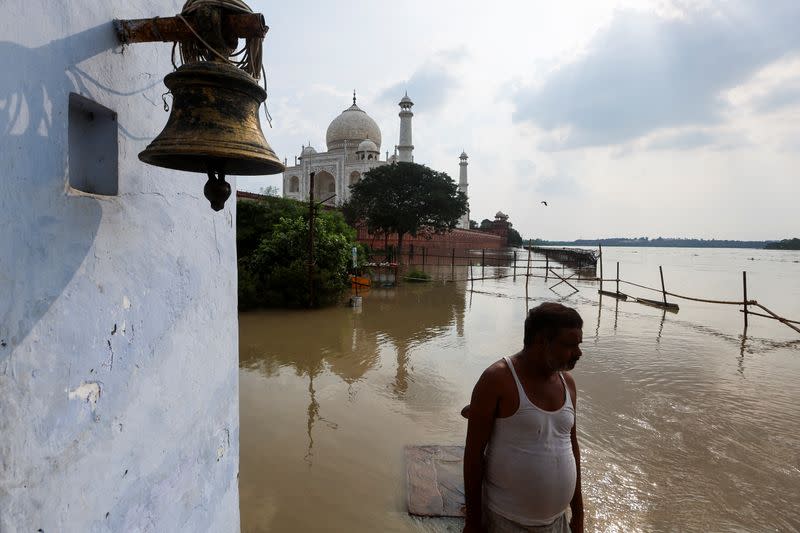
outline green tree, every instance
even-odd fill
[[[435,171],[426,166],[413,163],[401,162],[377,167],[367,172],[361,181],[351,187],[351,199],[342,206],[346,220],[352,224],[364,221],[370,232],[396,233],[398,237],[398,255],[402,254],[402,243],[406,235],[416,236],[423,232],[442,233],[455,228],[461,216],[467,212],[467,199],[465,193],[458,191],[457,185],[446,173]]]
[[[260,307],[303,307],[309,305],[311,288],[308,276],[308,245],[309,229],[307,204],[280,198],[271,198],[266,201],[240,201],[237,205],[237,241],[239,256],[239,309]],[[336,303],[349,285],[348,278],[352,247],[356,245],[355,232],[344,220],[340,213],[333,211],[322,211],[315,214],[314,234],[313,307]]]
[[[264,187],[259,188],[259,194],[267,196],[278,197],[280,196],[280,191],[278,187],[273,185],[271,185]]]
[[[307,216],[308,210],[308,205],[295,200],[273,197],[256,200],[241,200],[237,202],[237,224],[236,228],[237,254],[240,260],[250,256],[264,237],[268,236],[272,232],[274,227],[282,217],[288,217]]]
[[[489,231],[492,227],[492,221],[488,219],[483,219],[480,224],[479,229],[485,231]]]
[[[521,236],[518,231],[512,228],[509,228],[507,239],[507,246],[514,247],[518,247],[522,246],[523,241]]]
[[[800,250],[800,239],[796,238],[786,239],[776,242],[770,242],[765,245],[765,249],[790,250]]]
[[[469,228],[472,229],[478,229],[479,226],[478,225],[477,221],[470,219],[469,222]]]

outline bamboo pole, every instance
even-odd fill
[[[314,271],[313,264],[314,221],[315,210],[314,195],[314,186],[315,172],[311,172],[309,183],[310,187],[309,192],[309,230],[308,253],[308,262],[307,266],[308,270],[309,296],[308,304],[309,308],[313,307],[314,297],[314,290],[313,275]]]
[[[554,286],[550,287],[552,289],[562,283],[566,283],[568,285],[577,292],[580,289],[578,289],[570,283],[569,283],[568,279],[569,279],[576,274],[571,274],[568,278],[564,278],[554,271],[552,273],[562,281],[557,282]]]
[[[760,313],[753,311],[748,311],[748,315],[758,316],[761,317],[780,321],[785,323],[792,324],[796,324],[800,325],[800,321],[785,319],[777,318],[774,316],[769,315]],[[744,310],[740,310],[741,313],[744,313]]]
[[[744,327],[746,332],[748,325],[748,308],[747,285],[747,280],[746,271],[741,272],[743,276],[743,280],[744,314]]]
[[[531,266],[531,261],[532,247],[529,246],[528,251],[527,261],[526,272],[526,293],[527,295],[528,282],[529,282]]]
[[[471,260],[470,259],[469,266],[469,275],[471,283],[470,288],[471,293],[474,289],[474,281],[472,269],[473,264]]]
[[[619,263],[617,260],[616,265],[616,293],[619,294],[619,280],[620,282],[619,273]]]
[[[515,282],[516,278],[517,258],[517,253],[515,250],[513,253],[513,279]]]
[[[664,305],[666,308],[667,304],[666,293],[662,266],[659,266],[659,270],[660,274],[662,289],[662,293]]]
[[[603,246],[599,245],[599,252],[600,274],[600,290],[602,293],[603,289],[603,260],[602,247]]]
[[[481,276],[484,277],[485,261],[485,249],[486,248],[482,249],[482,253],[481,268],[482,266],[481,272]]]
[[[799,329],[791,324],[790,321],[776,314],[764,306],[756,302],[753,304],[763,310],[769,314],[775,319],[787,325],[787,326],[800,333],[800,329]]]

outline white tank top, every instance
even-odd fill
[[[553,522],[568,506],[573,496],[576,482],[576,467],[571,444],[571,432],[575,419],[575,410],[563,376],[559,372],[565,391],[564,405],[556,411],[546,411],[533,404],[528,398],[509,358],[504,357],[516,383],[519,399],[519,409],[509,417],[495,419],[493,430],[486,451],[486,472],[484,480],[485,499],[490,510],[522,525],[544,525]]]

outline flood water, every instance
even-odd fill
[[[579,293],[551,279],[531,279],[525,299],[525,278],[477,281],[472,292],[467,282],[406,284],[394,289],[374,289],[364,296],[361,312],[343,306],[315,311],[271,311],[240,314],[241,465],[239,478],[243,532],[323,531],[348,532],[460,531],[463,523],[455,519],[417,519],[406,515],[403,446],[417,444],[463,444],[467,424],[459,415],[484,367],[521,347],[525,310],[543,301],[558,301],[576,308],[584,318],[584,355],[573,373],[578,385],[578,422],[587,531],[800,531],[800,334],[775,321],[751,316],[746,338],[739,307],[675,300],[681,308],[677,314],[597,295],[597,284],[571,279]],[[668,292],[722,300],[742,300],[742,270],[748,271],[748,296],[788,319],[800,320],[800,252],[692,249],[612,248],[604,250],[604,277],[613,279],[618,260],[621,278],[660,288],[658,266],[662,264]],[[661,295],[621,284],[620,291],[657,300]],[[428,268],[438,278],[450,277],[451,268]],[[486,269],[486,274],[512,272],[505,267]],[[465,278],[467,271],[456,266],[456,275]]]

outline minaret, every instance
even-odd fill
[[[399,116],[401,120],[399,142],[397,149],[399,152],[399,162],[413,162],[413,156],[412,131],[411,122],[413,115],[411,108],[414,104],[408,96],[406,91],[406,93],[399,103],[401,109]]]
[[[463,150],[460,156],[459,171],[459,181],[458,190],[464,193],[469,199],[468,192],[467,170],[468,162],[467,163],[468,156]],[[467,212],[460,221],[460,226],[465,229],[469,229],[469,204]]]

